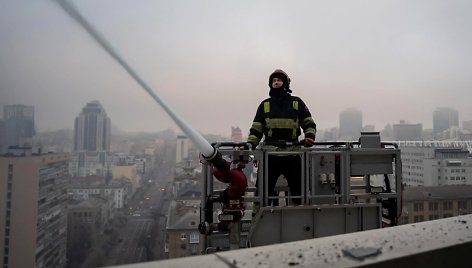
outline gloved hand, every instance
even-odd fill
[[[305,140],[305,147],[312,147],[314,145],[315,141],[313,138],[306,137]]]

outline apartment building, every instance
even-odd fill
[[[73,200],[74,199],[85,200],[91,197],[104,197],[112,199],[112,207],[115,209],[120,209],[126,206],[132,194],[132,188],[131,183],[123,179],[112,180],[107,182],[105,178],[97,176],[89,176],[91,177],[72,178],[69,189],[69,193]]]
[[[410,144],[400,143],[402,162],[403,183],[409,186],[430,186],[453,185],[472,185],[472,158],[469,151],[464,147],[447,147],[443,144],[437,147],[433,144],[428,144],[419,142],[415,144]]]
[[[83,200],[69,200],[68,219],[68,239],[67,248],[68,258],[70,263],[81,263],[87,255],[89,250],[97,246],[104,237],[103,235],[112,228],[113,210],[113,203],[112,198],[108,197],[93,196]]]
[[[424,187],[407,187],[403,192],[403,203],[402,216],[400,219],[400,224],[405,224],[438,219],[468,214],[472,214],[472,185],[446,185],[448,186]]]
[[[31,154],[31,149],[27,154],[24,149],[21,155],[12,154],[0,156],[0,249],[0,259],[3,267],[66,267],[67,212],[67,187],[69,154],[53,154],[35,155]]]
[[[202,250],[202,246],[200,244],[200,234],[198,230],[198,225],[200,221],[200,213],[199,209],[201,200],[201,184],[197,183],[200,181],[193,174],[182,174],[175,178],[172,192],[174,199],[170,204],[166,227],[166,250],[169,258],[175,258],[200,254]]]

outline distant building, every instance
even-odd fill
[[[422,125],[421,123],[415,124],[411,124],[401,120],[399,124],[393,124],[393,136],[394,140],[405,141],[407,141],[422,140],[422,136],[423,130]]]
[[[375,126],[373,125],[365,125],[363,128],[363,132],[375,132]]]
[[[387,124],[381,132],[381,140],[385,141],[389,141],[394,140],[393,135],[393,127],[389,124]]]
[[[422,135],[422,139],[426,141],[430,141],[434,140],[434,133],[433,129],[423,129]]]
[[[137,166],[136,164],[132,164],[128,165],[114,165],[112,171],[113,180],[114,179],[119,179],[123,178],[130,182],[132,186],[133,192],[133,193],[141,186],[142,174],[138,173]]]
[[[462,147],[454,147],[452,142],[450,147],[446,147],[444,143],[419,142],[415,143],[411,142],[400,143],[399,144],[401,150],[402,164],[403,182],[408,186],[431,186],[454,185],[472,185],[472,158],[465,142]]]
[[[6,140],[5,124],[4,120],[0,119],[0,154],[4,153],[6,150],[7,149]]]
[[[0,156],[0,249],[0,259],[3,267],[66,267],[67,212],[67,195],[66,191],[68,175],[67,170],[69,154],[45,154],[43,155],[19,156]]]
[[[67,129],[60,129],[60,130],[41,132],[36,133],[33,139],[33,147],[41,147],[43,152],[61,152],[72,153],[73,137],[73,130]]]
[[[175,258],[201,254],[202,248],[200,244],[200,234],[198,230],[198,225],[200,221],[201,185],[200,183],[201,179],[197,178],[194,173],[184,173],[175,177],[172,188],[172,193],[173,199],[170,206],[166,226],[166,241],[165,248],[169,258]]]
[[[83,177],[95,175],[105,177],[110,175],[113,167],[113,163],[111,161],[107,152],[101,151],[103,152],[87,151],[82,151],[80,152],[72,153],[69,168],[69,173],[74,177]]]
[[[339,118],[339,134],[341,140],[345,140],[352,141],[352,140],[357,141],[359,138],[363,128],[362,117],[362,112],[354,108],[350,108],[345,110],[340,113]]]
[[[441,132],[437,133],[436,134],[436,139],[439,140],[461,140],[462,134],[463,136],[463,131],[457,126],[453,126]]]
[[[68,231],[67,252],[68,258],[70,263],[81,263],[85,258],[93,247],[97,245],[105,232],[112,228],[112,211],[113,209],[111,199],[104,197],[94,196],[83,200],[79,200],[73,199],[69,200],[68,217]]]
[[[68,192],[72,199],[79,200],[84,200],[88,199],[92,197],[98,197],[109,198],[112,202],[112,207],[115,209],[120,209],[126,206],[133,193],[131,183],[128,181],[115,179],[111,181],[107,182],[105,178],[96,176],[89,177],[73,178],[71,181]]]
[[[4,108],[3,115],[3,121],[0,125],[0,149],[0,153],[4,153],[9,146],[30,147],[32,146],[32,139],[35,134],[34,117],[34,106],[16,105],[8,105],[3,107]]]
[[[467,120],[469,121],[463,121],[463,127],[461,127],[465,130],[469,132],[472,132],[472,120]]]
[[[109,152],[110,148],[111,130],[111,122],[100,102],[96,101],[93,101],[86,104],[79,115],[75,120],[74,135],[74,151],[102,151]]]
[[[172,201],[170,206],[172,213],[168,219],[166,231],[166,250],[168,253],[168,258],[176,258],[195,255],[200,255],[202,251],[202,247],[200,245],[200,234],[198,230],[198,226],[200,219],[200,214],[198,205],[193,207],[185,204],[183,201]]]
[[[231,127],[231,139],[233,142],[240,143],[243,141],[242,132],[240,128],[238,127]]]
[[[408,187],[403,190],[403,209],[402,216],[399,220],[400,224],[405,224],[445,218],[472,213],[472,185],[451,185],[447,186],[427,187]]]
[[[187,194],[187,196],[180,196],[171,202],[169,214],[166,229],[166,248],[169,258],[176,258],[195,255],[200,255],[202,251],[202,247],[200,244],[200,234],[198,230],[198,225],[200,221],[200,210],[199,212],[201,190],[194,191],[198,189],[188,189],[186,187],[182,189],[189,191],[183,194]]]
[[[187,137],[183,135],[179,135],[178,137],[177,135],[176,157],[176,162],[177,164],[182,162],[186,159],[188,158],[189,154],[190,141]]]
[[[111,134],[111,122],[101,104],[97,101],[92,101],[87,104],[75,120],[74,135],[74,152],[71,157],[70,172],[74,177],[83,177],[92,175],[107,176],[110,174],[112,165],[109,155]]]
[[[335,127],[334,127],[327,130],[321,130],[317,132],[317,138],[316,136],[317,141],[337,141],[339,137],[339,129]]]
[[[144,158],[140,159],[135,159],[136,168],[138,173],[142,175],[146,173],[146,166],[147,160]]]
[[[135,156],[124,153],[116,153],[110,156],[110,157],[114,165],[131,165],[135,163]]]
[[[442,108],[437,108],[433,113],[433,130],[436,138],[441,132],[442,132],[454,126],[459,127],[459,114],[457,110],[445,107],[440,107]]]

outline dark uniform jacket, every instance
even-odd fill
[[[293,142],[298,141],[298,137],[301,133],[300,127],[302,128],[306,137],[315,139],[316,131],[316,125],[305,103],[298,97],[287,94],[277,98],[272,97],[262,101],[258,108],[250,130],[250,134],[247,141],[252,144],[254,148],[260,141],[264,134],[266,142],[275,141]]]

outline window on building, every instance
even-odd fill
[[[443,204],[443,210],[452,210],[452,201],[444,201]]]
[[[438,209],[438,202],[429,202],[429,211],[437,211]]]
[[[181,233],[180,239],[183,240],[185,240],[187,237],[186,233]]]
[[[452,217],[454,215],[450,213],[446,213],[443,215],[443,219],[444,218]]]
[[[424,221],[424,216],[422,215],[416,215],[418,216],[414,216],[414,222],[420,222]]]
[[[458,209],[463,209],[463,210],[467,209],[467,200],[459,200],[458,203]]]
[[[193,243],[199,243],[199,233],[195,232],[194,232],[190,234],[190,241],[188,242]]]
[[[193,255],[197,255],[199,254],[198,250],[199,244],[190,244],[189,246],[189,250],[192,256]]]
[[[414,203],[414,211],[423,211],[424,209],[422,201],[421,203]]]
[[[431,214],[433,215],[429,215],[429,220],[434,220],[439,219],[439,215],[435,214]]]
[[[409,223],[409,219],[408,216],[402,216],[400,219],[400,223],[403,224],[408,224]]]

